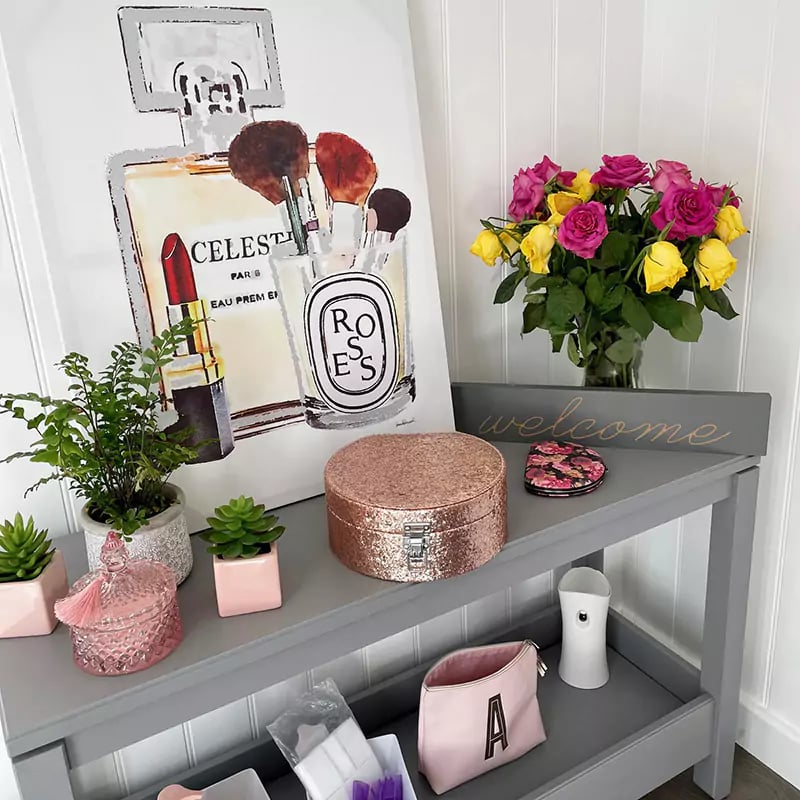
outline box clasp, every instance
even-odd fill
[[[430,546],[431,523],[426,523],[416,522],[412,523],[404,523],[403,530],[403,548],[406,555],[409,570],[425,569],[428,565],[428,553]]]

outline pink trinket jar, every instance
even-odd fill
[[[448,578],[476,569],[496,555],[506,541],[506,464],[500,452],[486,441],[461,433],[371,435],[345,446],[331,457],[324,472],[330,546],[338,558],[352,570],[386,580],[414,582]]]
[[[68,596],[55,604],[55,615],[71,629],[74,660],[78,668],[95,675],[109,676],[133,673],[153,665],[171,653],[182,640],[182,626],[177,599],[176,579],[171,569],[158,562],[146,560],[130,560],[126,547],[117,534],[110,531],[101,550],[101,568],[82,577],[73,586]]]

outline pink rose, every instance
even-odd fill
[[[608,233],[604,204],[593,201],[573,207],[565,216],[558,231],[558,240],[564,248],[583,258],[593,258],[597,249]]]
[[[687,165],[681,162],[661,159],[656,161],[656,171],[649,183],[656,192],[665,192],[670,185],[675,184],[680,186],[687,187],[691,185],[691,173]]]
[[[524,168],[518,172],[513,181],[513,196],[508,208],[509,217],[518,222],[526,219],[535,217],[536,213],[544,198],[545,193],[543,180],[535,173],[533,168]]]
[[[614,188],[630,188],[645,181],[649,170],[648,165],[635,156],[629,155],[613,156],[606,155],[602,156],[603,165],[591,178],[591,182],[600,186]]]
[[[566,188],[571,188],[572,184],[577,176],[577,172],[573,171],[562,170],[557,176],[556,180],[558,184]]]
[[[662,198],[659,206],[650,219],[657,228],[664,229],[669,222],[673,222],[667,238],[671,239],[684,240],[691,236],[702,236],[711,233],[715,226],[715,217],[718,209],[711,189],[701,181],[699,184],[691,184],[688,188],[673,184],[668,187]]]
[[[707,187],[711,194],[715,205],[718,208],[722,207],[726,194],[730,195],[728,196],[727,205],[731,205],[737,208],[740,206],[740,199],[734,193],[732,188],[727,185],[719,186],[714,186],[708,185]]]
[[[561,172],[561,167],[553,162],[546,154],[539,163],[538,163],[532,168],[535,175],[537,175],[545,184]]]

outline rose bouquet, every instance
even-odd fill
[[[702,331],[702,313],[706,308],[729,320],[737,316],[726,294],[726,281],[735,272],[737,262],[726,246],[746,231],[739,210],[740,201],[730,186],[695,182],[685,163],[657,160],[654,169],[633,155],[606,156],[596,173],[565,171],[546,156],[532,168],[521,169],[515,177],[508,218],[492,217],[481,221],[483,228],[469,250],[491,267],[500,259],[512,269],[499,285],[493,302],[506,304],[523,285],[522,334],[541,328],[549,332],[554,352],[560,352],[566,339],[569,360],[585,370],[585,385],[635,387],[642,344],[657,324],[680,341],[697,341]]]

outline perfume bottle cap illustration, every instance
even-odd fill
[[[138,111],[173,111],[179,114],[185,144],[197,147],[200,152],[223,151],[243,125],[253,120],[252,109],[256,107],[281,107],[284,102],[270,11],[261,9],[201,8],[156,8],[124,7],[119,9],[119,21],[134,103]]]

